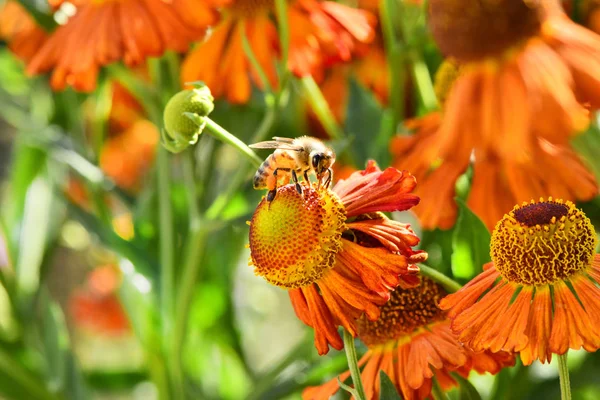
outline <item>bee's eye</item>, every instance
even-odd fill
[[[312,157],[312,164],[313,168],[317,168],[320,162],[322,157],[320,157],[322,156],[317,154]]]

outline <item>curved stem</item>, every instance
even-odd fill
[[[419,264],[421,274],[425,276],[430,278],[443,286],[447,290],[451,293],[455,292],[461,289],[462,285],[431,267],[421,264]]]
[[[267,93],[272,93],[272,88],[270,82],[265,72],[257,58],[252,48],[247,36],[246,31],[246,21],[242,19],[240,33],[242,40],[243,49],[250,62],[251,65],[257,73],[262,85]]]
[[[353,336],[345,329],[344,330],[343,338],[344,344],[344,348],[346,353],[348,364],[352,379],[357,400],[366,400],[366,396],[362,382],[359,368],[357,358],[355,345]]]
[[[287,0],[276,0],[275,3],[276,7],[276,11],[279,28],[279,34],[280,42],[282,50],[282,54],[283,70],[287,70],[287,65],[289,50],[289,46],[290,38],[288,21],[287,12]]]
[[[218,139],[232,146],[248,159],[257,168],[261,165],[263,160],[259,157],[243,142],[235,136],[213,121],[209,118],[205,116],[206,126],[206,131]]]
[[[433,380],[432,391],[432,395],[433,399],[438,400],[448,400],[448,397],[441,387],[437,379],[434,376]]]
[[[327,132],[327,133],[331,139],[339,139],[343,137],[343,134],[327,102],[318,86],[311,75],[301,78],[302,84],[308,96],[310,102],[319,120]]]
[[[568,352],[562,355],[558,355],[558,361],[560,384],[561,396],[561,400],[571,400],[571,396],[570,379],[568,367],[567,362],[567,356]]]

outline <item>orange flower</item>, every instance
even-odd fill
[[[551,360],[551,354],[565,354],[569,348],[578,349],[582,347],[588,351],[600,349],[600,289],[597,285],[600,280],[600,256],[594,252],[598,241],[594,228],[587,217],[570,202],[550,200],[518,205],[498,223],[492,237],[491,251],[492,261],[484,267],[484,272],[475,278],[459,291],[443,299],[440,304],[452,320],[452,330],[457,334],[460,341],[475,351],[489,350],[495,352],[501,350],[519,352],[523,363],[528,365],[538,358],[542,363]]]
[[[223,12],[224,18],[206,41],[195,48],[186,59],[182,67],[182,82],[201,80],[209,86],[215,98],[225,97],[231,103],[244,103],[249,100],[251,92],[250,75],[259,88],[263,88],[264,84],[252,68],[243,48],[242,34],[245,24],[247,37],[251,48],[272,86],[277,86],[277,75],[274,62],[279,56],[279,40],[277,30],[272,20],[274,0],[261,0],[250,2],[242,0],[234,0]],[[322,68],[333,63],[350,60],[356,42],[369,42],[373,36],[370,14],[333,2],[310,0],[295,0],[288,5],[288,19],[290,31],[290,43],[288,68],[298,76],[321,73]]]
[[[84,328],[99,333],[110,335],[120,335],[130,331],[130,326],[129,321],[121,304],[116,295],[116,291],[120,283],[120,277],[117,267],[113,265],[104,265],[96,268],[88,275],[85,288],[77,290],[70,298],[70,311],[75,323],[79,327]]]
[[[121,187],[133,191],[138,189],[143,175],[150,167],[154,159],[155,151],[159,138],[159,134],[155,125],[146,120],[141,119],[136,122],[127,130],[115,136],[108,139],[104,145],[100,157],[100,168]]]
[[[23,7],[17,1],[7,1],[2,7],[0,11],[0,37],[8,42],[10,50],[14,53],[21,59],[25,61],[29,61],[39,49],[47,38],[46,32],[37,25],[35,21]]]
[[[33,75],[52,70],[51,86],[58,91],[69,85],[80,91],[90,91],[94,89],[100,67],[121,60],[130,65],[139,64],[149,56],[160,56],[167,50],[182,52],[187,51],[190,43],[203,37],[208,26],[216,22],[218,15],[215,9],[220,0],[125,0],[119,1],[103,0],[97,1],[83,0],[76,3],[78,12],[64,24],[57,28],[28,64],[27,72]]]
[[[431,397],[433,377],[439,382],[442,389],[447,390],[458,384],[449,373],[456,372],[464,377],[468,376],[470,371],[497,373],[502,367],[514,365],[514,355],[503,352],[495,354],[488,352],[475,353],[463,347],[450,330],[450,322],[443,311],[438,309],[437,304],[446,293],[442,287],[428,278],[422,278],[420,286],[412,289],[394,291],[389,301],[381,307],[381,318],[375,321],[370,321],[363,317],[358,322],[358,336],[367,345],[368,350],[359,361],[359,366],[364,366],[361,375],[367,399],[379,399],[380,385],[379,378],[380,370],[386,373],[404,400],[423,399]],[[339,388],[337,378],[343,381],[349,377],[350,373],[346,372],[321,386],[304,389],[303,400],[328,400]]]
[[[388,219],[380,212],[406,210],[417,204],[419,199],[411,193],[417,183],[409,172],[389,168],[382,172],[371,160],[365,170],[353,173],[347,180],[339,181],[333,189],[316,190],[306,186],[301,196],[293,184],[281,187],[271,204],[263,198],[250,221],[250,237],[251,263],[255,268],[255,273],[275,285],[288,289],[292,303],[298,317],[315,331],[315,345],[320,355],[327,353],[330,345],[339,350],[344,345],[336,329],[340,325],[356,336],[356,321],[364,312],[372,321],[380,316],[380,308],[390,297],[390,293],[396,286],[409,287],[418,283],[416,262],[426,260],[426,253],[411,249],[420,241],[408,225]]]
[[[553,144],[543,138],[537,138],[530,148],[531,158],[524,160],[503,159],[497,152],[489,150],[473,149],[466,146],[457,147],[456,151],[443,159],[427,159],[424,155],[429,148],[436,146],[440,139],[441,112],[434,112],[420,119],[409,121],[406,126],[417,130],[414,136],[396,136],[391,143],[391,151],[394,159],[393,166],[412,170],[419,183],[416,193],[424,200],[414,210],[425,229],[449,229],[454,225],[457,215],[456,194],[455,187],[457,179],[472,165],[474,174],[467,202],[469,206],[492,231],[495,224],[513,204],[544,196],[550,193],[565,199],[578,200],[589,200],[598,194],[599,186],[593,174],[568,144]]]
[[[597,109],[600,105],[600,37],[568,19],[557,0],[535,1],[502,0],[485,6],[478,0],[433,0],[429,4],[431,30],[441,50],[461,63],[461,76],[457,79],[447,100],[440,129],[440,143],[428,152],[444,157],[454,153],[457,147],[496,148],[501,158],[520,160],[531,158],[538,138],[543,138],[555,144],[567,144],[570,136],[586,128],[589,121],[587,106]]]

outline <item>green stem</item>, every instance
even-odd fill
[[[248,40],[246,32],[246,24],[244,20],[242,20],[240,33],[242,38],[242,43],[244,51],[250,62],[252,66],[257,73],[264,89],[268,94],[272,93],[272,88],[269,80],[265,72],[257,58]]]
[[[421,264],[419,264],[420,271],[422,275],[430,278],[443,286],[447,290],[451,293],[453,293],[461,289],[462,285],[431,267]]]
[[[354,389],[356,393],[357,400],[366,400],[366,396],[362,382],[360,372],[358,365],[356,350],[353,337],[345,328],[344,330],[343,338],[344,344],[344,348],[345,350],[349,368],[354,386]]]
[[[243,142],[235,136],[210,119],[211,118],[205,117],[206,125],[206,131],[215,137],[223,142],[228,144],[232,146],[237,150],[243,155],[247,157],[257,169],[261,165],[263,160],[259,157]]]
[[[436,400],[448,400],[448,397],[441,387],[437,379],[433,377],[432,393],[432,397]]]
[[[431,111],[437,108],[437,100],[430,73],[421,55],[418,53],[412,63],[412,72],[421,101],[426,111]]]
[[[561,400],[571,400],[571,392],[569,372],[567,362],[567,356],[568,352],[562,355],[558,355],[558,361],[560,384],[561,396]]]
[[[19,362],[10,357],[3,349],[0,349],[0,373],[6,375],[12,382],[15,386],[19,386],[35,399],[46,400],[55,400],[58,398],[48,391],[46,387],[42,384],[40,379],[33,377],[30,372],[24,369]]]
[[[301,78],[301,81],[310,102],[319,120],[325,129],[331,139],[339,139],[343,137],[343,133],[336,120],[327,102],[318,86],[311,75]]]
[[[276,6],[276,12],[279,30],[279,34],[280,44],[282,49],[282,53],[283,71],[287,70],[287,65],[288,59],[290,38],[289,29],[287,10],[287,0],[276,0],[275,4]]]

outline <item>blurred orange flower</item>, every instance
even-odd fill
[[[407,210],[419,202],[419,198],[411,194],[416,184],[414,177],[407,172],[390,168],[382,171],[371,161],[365,170],[353,173],[347,180],[339,181],[331,192],[328,188],[318,191],[307,186],[300,196],[293,184],[281,187],[272,203],[263,198],[250,221],[250,240],[251,262],[257,275],[262,276],[270,283],[287,289],[297,316],[315,331],[315,345],[320,355],[327,353],[330,345],[338,350],[344,346],[336,328],[340,325],[356,336],[356,321],[364,312],[372,321],[380,316],[379,307],[389,300],[391,291],[398,286],[409,287],[418,284],[418,267],[414,264],[425,260],[427,256],[424,252],[412,249],[420,241],[408,225],[388,219],[382,212]]]
[[[450,322],[443,311],[438,309],[437,304],[446,293],[442,287],[424,276],[419,286],[413,289],[399,290],[392,292],[390,301],[381,306],[381,317],[373,322],[363,317],[358,320],[358,336],[369,348],[359,362],[359,366],[363,366],[361,375],[367,399],[375,400],[380,398],[380,371],[385,372],[403,398],[409,400],[431,398],[433,377],[437,380],[444,391],[458,384],[449,373],[455,372],[466,378],[471,371],[497,373],[504,367],[514,365],[515,358],[511,353],[501,352],[494,354],[490,352],[482,352],[476,353],[462,346],[450,330]],[[302,396],[304,400],[326,400],[339,390],[338,377],[342,382],[350,376],[349,371],[320,386],[305,389]]]
[[[52,71],[51,85],[56,90],[64,89],[68,84],[79,91],[90,91],[94,89],[100,67],[122,60],[129,65],[137,65],[150,56],[159,56],[167,50],[182,52],[187,51],[191,42],[201,39],[209,26],[218,20],[216,9],[221,0],[143,0],[103,1],[83,0],[75,2],[78,11],[63,25],[58,27],[30,61],[27,67],[27,72],[32,75]]]
[[[209,86],[215,98],[225,97],[230,103],[244,103],[249,100],[251,92],[250,75],[259,88],[264,88],[264,83],[258,77],[244,51],[242,37],[244,27],[251,48],[272,86],[277,86],[277,75],[274,62],[279,56],[280,48],[279,39],[276,26],[272,21],[274,6],[274,0],[263,0],[251,2],[240,0],[235,0],[223,10],[223,19],[205,42],[200,44],[189,54],[182,67],[182,82],[201,80]],[[288,4],[288,17],[290,32],[290,43],[288,67],[293,73],[299,76],[322,74],[323,68],[329,65],[350,60],[358,42],[369,43],[373,36],[373,18],[369,13],[332,2],[316,0],[295,0]]]
[[[16,1],[9,0],[4,3],[0,11],[0,38],[6,40],[11,51],[24,61],[29,61],[36,53],[48,37],[47,33],[37,25],[35,21],[23,7]]]
[[[412,170],[419,183],[415,193],[421,197],[422,201],[414,210],[425,229],[449,229],[454,225],[457,215],[456,192],[455,188],[457,179],[472,165],[474,174],[467,200],[468,205],[491,230],[504,213],[511,208],[513,204],[552,194],[565,199],[580,200],[589,200],[598,194],[599,186],[593,174],[568,144],[554,144],[538,137],[530,149],[532,158],[524,160],[503,159],[496,151],[469,148],[457,142],[457,151],[443,159],[428,160],[422,155],[431,147],[435,147],[441,138],[440,125],[443,114],[435,112],[416,120],[408,121],[406,126],[415,130],[415,134],[411,136],[400,135],[393,138],[390,149],[394,159],[393,164],[396,168]]]
[[[495,352],[501,350],[519,352],[524,365],[529,365],[535,360],[550,362],[552,354],[565,354],[569,348],[578,349],[582,347],[588,351],[595,351],[600,348],[600,288],[596,285],[600,277],[600,256],[595,251],[598,241],[594,228],[589,219],[570,202],[554,201],[550,198],[517,206],[498,223],[492,236],[491,252],[492,262],[486,265],[483,272],[456,293],[444,298],[440,303],[441,308],[447,310],[452,322],[452,330],[464,344],[475,351],[489,350]]]
[[[103,147],[100,157],[100,166],[107,176],[113,179],[118,186],[130,191],[136,191],[139,187],[141,183],[141,179],[153,162],[157,145],[160,137],[156,126],[147,120],[141,119],[134,123],[127,130],[107,139]]]
[[[558,0],[528,1],[501,0],[485,6],[478,0],[464,0],[458,1],[432,0],[429,4],[429,25],[440,48],[445,54],[458,60],[461,65],[461,74],[455,83],[446,102],[437,146],[430,148],[425,157],[450,157],[458,147],[496,150],[502,159],[523,160],[532,158],[538,138],[544,138],[554,144],[566,144],[571,136],[587,127],[589,120],[587,107],[598,108],[600,104],[600,36],[572,22],[563,11]]]
[[[96,333],[108,335],[121,335],[128,332],[130,329],[129,321],[121,304],[116,295],[116,291],[120,284],[120,276],[117,266],[109,264],[97,267],[89,273],[84,287],[75,291],[71,296],[69,303],[69,308],[75,324],[80,328],[87,329]]]

